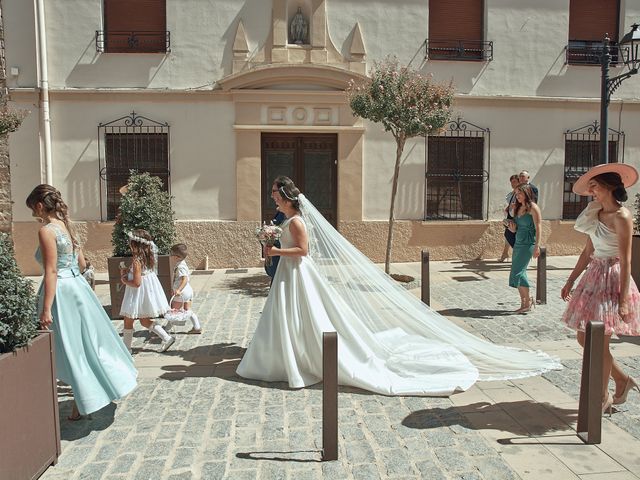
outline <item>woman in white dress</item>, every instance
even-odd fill
[[[286,381],[291,388],[299,388],[317,383],[322,380],[322,333],[335,330],[338,335],[338,371],[339,383],[387,395],[423,395],[444,396],[469,388],[478,380],[502,380],[527,377],[562,367],[556,360],[543,353],[498,346],[480,339],[453,324],[398,285],[337,232],[286,177],[278,177],[272,187],[272,198],[287,218],[282,224],[281,248],[270,247],[266,255],[280,256],[280,262],[255,333],[236,371],[241,377],[266,381]]]

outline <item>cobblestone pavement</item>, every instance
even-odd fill
[[[386,397],[341,386],[339,397],[339,461],[320,463],[322,406],[320,386],[291,391],[286,384],[253,382],[235,376],[235,369],[252,335],[268,291],[268,280],[259,269],[220,271],[206,275],[194,275],[192,283],[198,294],[194,307],[205,327],[203,335],[187,335],[178,331],[176,344],[165,354],[156,353],[160,343],[139,329],[134,336],[134,355],[140,374],[138,388],[125,399],[75,423],[66,420],[70,407],[69,390],[60,386],[62,454],[57,465],[48,469],[42,479],[239,479],[434,479],[485,480],[527,478],[589,478],[556,453],[558,467],[548,466],[549,475],[526,475],[529,452],[522,445],[512,450],[492,438],[495,426],[488,419],[506,410],[511,420],[500,425],[511,437],[537,435],[566,430],[575,419],[575,407],[563,402],[562,407],[534,403],[524,392],[542,388],[557,388],[557,398],[577,399],[580,367],[579,352],[572,333],[558,326],[564,303],[557,297],[571,259],[549,259],[549,302],[527,315],[513,315],[508,311],[517,308],[517,293],[505,285],[509,265],[478,262],[432,262],[431,306],[454,321],[494,342],[540,348],[557,345],[565,354],[563,370],[530,380],[507,382],[482,382],[480,387],[450,398]],[[630,395],[630,401],[609,421],[636,439],[640,439],[640,396]],[[632,375],[640,376],[640,359],[625,355],[620,360]],[[640,466],[632,472],[618,459],[615,471],[636,479]],[[106,285],[97,286],[102,303],[109,304]],[[517,411],[539,412],[539,419],[528,421]],[[399,269],[417,274],[419,264],[400,264]],[[606,471],[609,466],[583,470],[587,473]],[[475,394],[484,401],[474,402]],[[508,397],[500,403],[500,394]]]

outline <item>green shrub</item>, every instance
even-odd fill
[[[38,324],[36,309],[37,300],[33,288],[33,283],[22,275],[15,260],[13,245],[10,236],[4,233],[0,233],[0,276],[0,353],[10,352],[28,344],[30,340],[36,336]]]
[[[172,197],[162,189],[162,182],[160,178],[146,173],[138,173],[132,170],[128,181],[127,190],[122,197],[117,218],[112,234],[113,255],[118,257],[131,255],[127,232],[137,229],[143,229],[149,232],[157,246],[160,254],[165,255],[169,254],[170,248],[174,243],[176,235],[174,220],[174,214],[171,204]]]

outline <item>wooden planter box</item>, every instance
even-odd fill
[[[133,257],[108,257],[108,268],[111,303],[111,319],[121,318],[119,314],[121,308],[125,287],[120,280],[120,263],[123,261],[128,269],[130,265]],[[158,255],[158,277],[168,300],[170,299],[173,280],[173,276],[175,264],[174,258],[169,255]]]
[[[0,477],[4,480],[20,480],[37,478],[51,465],[56,464],[61,451],[53,333],[48,331],[41,331],[30,346],[22,348],[15,352],[0,355]]]

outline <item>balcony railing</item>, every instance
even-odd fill
[[[98,30],[96,33],[96,51],[108,53],[167,53],[171,51],[170,46],[170,31],[106,31]]]
[[[600,65],[602,53],[602,41],[588,41],[570,40],[566,48],[566,58],[565,62],[570,65]],[[615,42],[610,43],[611,64],[617,64],[620,58],[621,50]]]
[[[426,48],[425,57],[432,60],[476,61],[489,61],[493,60],[493,41],[461,40],[428,40],[425,42]]]

